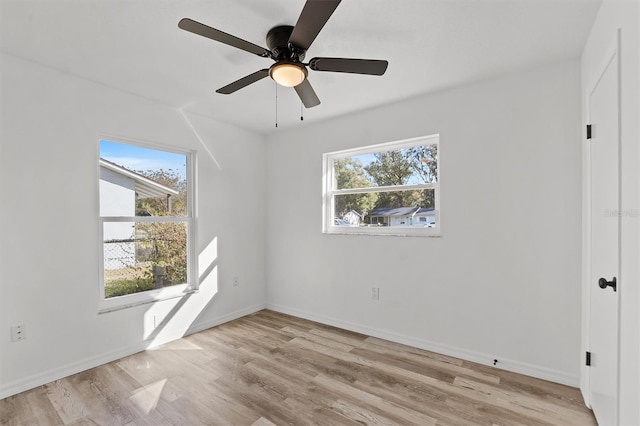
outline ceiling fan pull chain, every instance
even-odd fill
[[[300,106],[300,120],[302,121],[304,120],[303,113],[303,104],[301,101]]]
[[[275,126],[277,129],[278,125],[278,85],[279,84],[275,83]]]

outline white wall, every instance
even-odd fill
[[[580,341],[580,253],[581,227],[580,68],[577,60],[478,83],[302,128],[278,131],[268,138],[267,190],[267,261],[268,305],[274,309],[486,363],[498,358],[498,366],[574,385],[579,383]],[[436,133],[440,133],[442,238],[322,235],[322,153]],[[380,287],[380,301],[370,299],[371,287]],[[418,252],[423,262],[412,261]]]
[[[621,28],[621,168],[621,213],[620,324],[620,394],[619,417],[620,424],[640,425],[640,312],[640,195],[640,2],[633,0],[604,0],[593,26],[582,56],[583,119],[584,125],[588,116],[586,99],[603,67],[602,56],[615,41],[617,31]],[[583,293],[584,305],[588,307],[588,277],[585,263],[583,267]],[[587,310],[583,315],[583,351],[588,350]],[[588,386],[588,370],[582,366],[581,377],[581,387],[585,393]],[[584,149],[584,189],[586,198],[587,184],[586,143]],[[584,262],[588,261],[584,245]],[[587,235],[589,230],[585,228],[583,232]],[[589,206],[584,205],[585,214]]]
[[[1,58],[0,179],[2,190],[0,216],[0,398],[145,348],[262,308],[266,297],[264,277],[264,236],[265,150],[263,137],[208,119],[186,115],[177,110],[3,54]],[[202,280],[200,292],[184,299],[176,299],[98,315],[99,240],[98,235],[98,137],[107,135],[114,140],[123,138],[198,151],[198,220],[196,248]],[[11,343],[9,337],[10,324],[26,323],[27,340]],[[234,275],[241,281],[237,288],[231,285]],[[154,321],[163,325],[154,329]]]

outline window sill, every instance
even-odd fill
[[[404,228],[394,229],[390,227],[375,227],[371,228],[365,227],[331,227],[323,231],[324,234],[334,235],[383,236],[408,237],[442,238],[441,231],[435,228]]]
[[[197,292],[197,289],[191,287],[187,284],[182,284],[156,290],[152,290],[140,293],[113,297],[108,299],[103,299],[100,301],[98,314],[104,314],[116,311],[153,303],[166,300],[183,297]]]

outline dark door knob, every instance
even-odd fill
[[[613,287],[613,291],[617,291],[617,282],[616,277],[613,277],[611,281],[608,281],[604,278],[600,278],[598,282],[600,288],[605,289],[609,286]]]

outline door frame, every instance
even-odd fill
[[[583,278],[583,290],[587,294],[582,299],[584,313],[582,317],[584,322],[583,343],[580,366],[585,366],[585,351],[591,351],[591,300],[595,288],[591,282],[591,227],[592,223],[591,206],[591,142],[587,139],[585,153],[585,172],[584,193],[585,199],[583,204],[585,222],[583,244],[584,265]],[[621,208],[621,148],[622,144],[621,105],[621,27],[616,32],[614,39],[609,43],[603,53],[596,77],[586,87],[583,103],[586,109],[587,124],[591,124],[591,97],[610,63],[615,60],[617,64],[618,139],[618,201],[616,209],[619,213]],[[618,356],[616,379],[617,386],[616,393],[617,404],[616,411],[616,423],[619,418],[620,406],[620,303],[624,289],[621,283],[623,279],[620,274],[621,270],[621,218],[618,214],[616,219],[618,223],[618,264],[615,272],[618,282],[618,328],[617,332]],[[581,390],[586,404],[591,409],[591,384],[590,380],[591,370],[587,366],[583,370]]]

